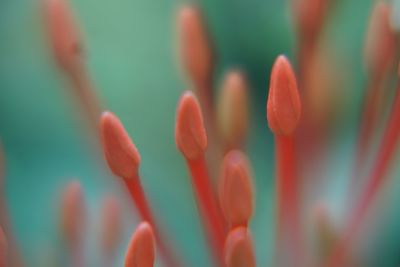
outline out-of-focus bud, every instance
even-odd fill
[[[370,21],[365,44],[365,65],[368,72],[377,75],[381,75],[395,62],[394,58],[396,47],[396,38],[390,24],[390,16],[391,12],[390,7],[388,4],[382,2],[378,2],[374,8],[371,15]]]
[[[84,196],[79,182],[73,181],[66,187],[62,195],[61,206],[61,230],[64,237],[66,241],[68,246],[75,247],[80,247],[85,229],[86,212],[84,200]]]
[[[200,11],[197,7],[191,6],[186,6],[180,9],[178,16],[178,23],[179,37],[180,53],[182,64],[194,85],[198,89],[205,89],[202,87],[210,85],[213,69],[213,55],[207,31]]]
[[[246,137],[248,126],[248,87],[243,74],[238,71],[231,71],[226,75],[220,95],[218,105],[218,116],[220,129],[220,133],[224,141],[227,145],[229,147],[237,148],[242,145]]]
[[[44,0],[43,6],[44,10],[44,22],[47,26],[50,43],[52,47],[54,56],[60,68],[69,73],[71,72],[75,72],[77,67],[80,67],[82,56],[82,46],[80,33],[74,17],[70,8],[68,5],[68,0]]]
[[[310,41],[316,39],[320,33],[325,21],[327,15],[330,2],[329,0],[293,0],[292,4],[293,12],[295,19],[296,26],[298,30],[301,39]]]
[[[345,105],[343,99],[344,89],[346,85],[346,64],[339,65],[339,62],[344,63],[346,59],[339,61],[337,55],[326,45],[321,45],[309,62],[309,66],[304,73],[303,88],[303,97],[305,118],[310,121],[315,125],[324,129],[329,128],[329,123],[333,123],[343,110],[341,106]]]
[[[122,230],[122,223],[121,212],[119,204],[116,198],[112,196],[109,196],[104,199],[102,207],[101,230],[101,243],[103,247],[103,252],[108,255],[103,256],[113,257],[117,251],[118,246],[121,240]]]

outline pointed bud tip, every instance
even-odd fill
[[[151,226],[146,222],[142,222],[136,229],[133,235],[126,254],[125,263],[125,267],[138,267],[136,266],[145,267],[153,267],[155,258],[155,241],[153,231]]]
[[[295,130],[299,122],[301,114],[301,103],[296,78],[294,72],[290,63],[286,57],[281,55],[276,60],[273,66],[270,82],[269,94],[267,104],[267,119],[270,128],[274,134],[283,135],[291,135]]]
[[[230,231],[227,237],[225,245],[225,262],[227,267],[240,267],[244,266],[249,267],[255,267],[256,263],[255,258],[251,235],[247,228],[243,227],[239,227]]]
[[[199,103],[196,97],[189,91],[184,93],[179,102],[177,112],[175,135],[176,143],[179,150],[183,153],[186,158],[191,159],[196,159],[200,157],[204,152],[207,146],[207,137],[204,125],[203,118]]]
[[[246,156],[241,152],[237,150],[232,150],[224,158],[222,165],[221,175],[219,187],[219,194],[222,211],[230,225],[236,226],[241,225],[246,226],[252,215],[254,210],[254,193],[249,162]]]
[[[184,26],[192,20],[198,20],[199,14],[198,9],[195,7],[190,5],[186,5],[180,8],[178,17],[179,23],[182,26]]]
[[[105,157],[112,172],[117,176],[124,178],[132,178],[137,176],[141,158],[139,152],[129,136],[121,122],[113,113],[106,111],[101,115],[100,124],[100,129]]]

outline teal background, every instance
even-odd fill
[[[126,228],[117,263],[121,266],[126,245],[138,221],[121,185],[103,165],[101,154],[94,139],[83,126],[84,120],[69,91],[68,85],[55,66],[48,48],[40,15],[39,0],[2,0],[0,4],[0,133],[6,155],[6,194],[13,226],[28,266],[43,266],[49,257],[61,257],[58,233],[59,196],[63,186],[75,178],[82,183],[86,196],[90,218],[88,228],[89,241],[87,245],[90,267],[101,261],[96,238],[101,201],[106,193],[118,195],[123,206]],[[177,60],[175,17],[178,8],[187,2],[175,0],[69,0],[83,33],[88,68],[98,93],[107,108],[119,116],[142,155],[142,182],[158,217],[189,266],[211,266],[184,161],[175,146],[174,137],[175,108],[180,95],[188,87]],[[257,193],[257,211],[251,223],[259,266],[271,266],[273,253],[274,197],[273,140],[265,119],[265,104],[271,64],[278,54],[284,53],[293,59],[295,38],[291,25],[288,2],[280,0],[202,0],[201,4],[218,54],[216,84],[227,69],[240,66],[247,73],[251,86],[251,127],[248,151],[253,167]],[[341,191],[346,180],[352,149],[353,137],[364,77],[362,73],[362,44],[371,1],[341,0],[326,28],[331,43],[346,58],[351,58],[345,63],[351,71],[352,82],[346,90],[345,108],[347,112],[342,120],[332,147],[327,177],[332,177],[333,185],[329,193],[333,206],[342,204]],[[380,254],[387,261],[384,266],[392,266],[397,261],[398,241],[380,241],[390,247]],[[388,220],[392,230],[399,223],[394,220]],[[394,202],[396,198],[393,192],[390,197]]]

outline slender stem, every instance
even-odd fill
[[[354,168],[352,176],[351,187],[351,193],[353,194],[356,187],[357,187],[360,173],[367,156],[370,145],[371,138],[376,125],[378,116],[378,112],[377,107],[379,99],[378,97],[380,89],[381,80],[374,77],[369,81],[368,86],[367,93],[366,91],[365,101],[361,117],[361,122],[359,130],[359,136],[356,151],[356,159]]]
[[[218,206],[215,198],[215,194],[211,185],[205,161],[204,156],[196,160],[186,160],[191,173],[193,187],[195,191],[198,203],[204,224],[210,240],[214,249],[214,253],[217,252],[216,256],[218,260],[222,260],[223,251],[226,234],[224,222],[222,218],[221,212]]]
[[[124,180],[131,197],[133,200],[139,213],[143,220],[147,221],[153,228],[156,239],[157,246],[159,247],[163,257],[167,265],[171,267],[177,267],[181,266],[176,256],[173,252],[171,248],[171,243],[164,241],[166,240],[157,226],[156,221],[152,213],[144,191],[140,182],[140,177],[124,178]]]
[[[354,212],[344,233],[344,237],[334,248],[331,257],[329,257],[327,266],[332,267],[337,267],[342,266],[342,263],[345,262],[348,250],[357,232],[367,213],[370,206],[381,189],[386,177],[390,163],[396,149],[400,135],[400,87],[398,87],[396,96],[389,121],[384,133],[382,141],[378,151],[377,158],[375,162],[371,173],[367,181],[367,185],[361,196]]]
[[[396,150],[400,135],[400,87],[398,87],[396,96],[391,115],[378,151],[377,157],[370,175],[367,181],[368,183],[366,188],[362,195],[361,200],[354,214],[354,218],[351,224],[358,225],[362,220],[370,205],[382,186],[387,174],[391,161]]]
[[[210,81],[205,82],[201,84],[200,83],[196,85],[197,87],[196,92],[197,92],[202,109],[206,128],[207,129],[208,143],[209,150],[206,152],[207,156],[207,161],[211,175],[211,177],[215,177],[219,168],[220,160],[209,160],[209,155],[218,155],[217,158],[221,153],[221,146],[218,140],[217,127],[217,123],[215,119],[214,98],[213,99],[212,85],[211,78]]]
[[[95,134],[98,130],[98,119],[102,111],[102,107],[101,106],[100,101],[92,84],[89,76],[83,66],[80,66],[75,72],[70,74],[70,77],[75,96],[84,112],[90,125],[91,129]]]
[[[282,258],[291,258],[292,263],[298,264],[302,254],[301,243],[301,225],[299,209],[299,181],[296,172],[296,163],[294,148],[295,145],[293,136],[276,135],[275,138],[276,142],[277,176],[277,200],[278,220],[277,225],[278,229],[277,234],[277,251],[278,263],[282,260],[286,261],[287,260]]]

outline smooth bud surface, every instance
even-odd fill
[[[299,122],[301,115],[301,102],[295,75],[291,65],[286,57],[281,55],[276,60],[273,66],[271,75],[269,92],[267,104],[267,119],[270,128],[274,134],[283,135],[291,135],[295,130]]]
[[[186,158],[194,160],[198,158],[203,155],[207,146],[207,137],[204,125],[203,118],[199,103],[195,96],[190,92],[185,92],[181,98],[178,105],[176,122],[175,137],[177,146],[179,150],[183,153]]]
[[[141,158],[139,153],[136,147],[130,138],[124,127],[118,118],[112,112],[104,112],[101,117],[100,124],[101,135],[105,157],[110,168],[115,175],[124,178],[133,178],[137,177]]]
[[[246,226],[252,215],[254,210],[254,193],[248,159],[242,152],[235,150],[229,152],[223,159],[219,188],[219,194],[221,207],[225,217],[229,224],[235,226],[241,225]]]
[[[134,233],[129,245],[125,260],[125,267],[153,267],[155,258],[155,240],[152,228],[147,222],[142,222],[137,228]]]

